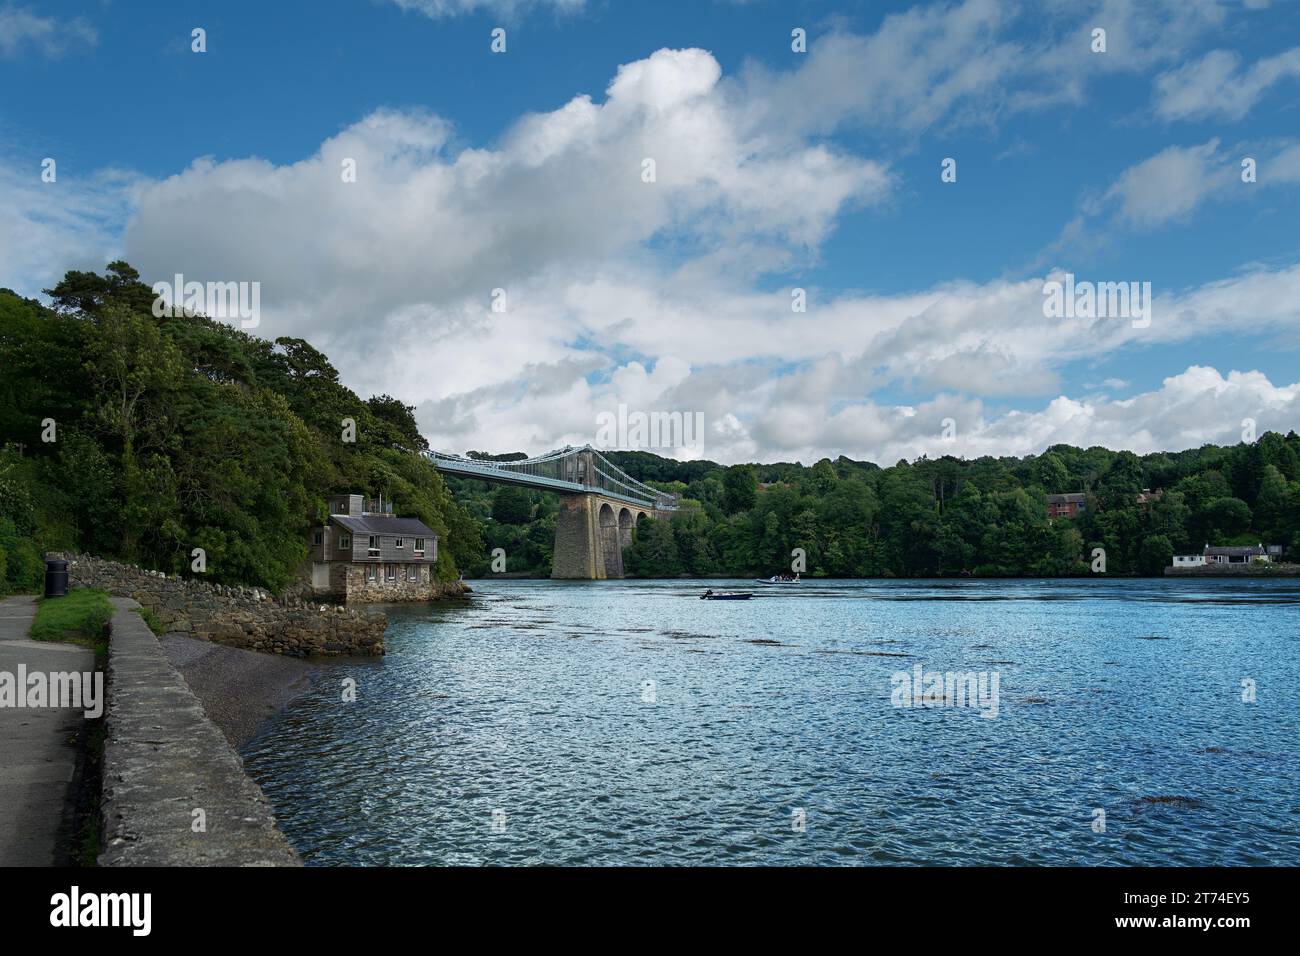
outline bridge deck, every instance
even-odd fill
[[[665,504],[663,499],[642,498],[614,491],[604,487],[584,484],[567,480],[509,470],[498,463],[479,463],[466,460],[452,460],[439,456],[428,456],[434,465],[442,472],[460,477],[472,478],[519,486],[566,493],[596,494],[642,507],[663,510],[674,510],[675,506]]]

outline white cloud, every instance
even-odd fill
[[[1259,191],[1300,182],[1300,142],[1285,140],[1238,144],[1224,149],[1217,137],[1197,146],[1171,146],[1123,171],[1101,194],[1084,194],[1078,213],[1033,264],[1038,267],[1086,245],[1098,243],[1098,237],[1115,228],[1151,229],[1186,220],[1206,201],[1239,201],[1254,197]],[[1248,157],[1256,161],[1256,181],[1244,182],[1242,162]]]
[[[1177,60],[1200,38],[1223,24],[1229,6],[1219,0],[1055,0],[1042,4],[1020,5],[991,0],[965,0],[916,6],[886,16],[875,34],[860,35],[833,29],[826,33],[810,30],[808,51],[792,71],[775,71],[753,63],[735,84],[737,96],[749,102],[756,121],[771,129],[826,132],[847,124],[915,135],[933,128],[945,133],[964,126],[994,127],[1011,115],[1083,101],[1086,87],[1098,77],[1119,73],[1140,73]],[[1091,52],[1091,30],[1097,26],[1107,29],[1107,53]]]
[[[325,142],[316,156],[281,167],[256,159],[215,163],[205,160],[143,192],[123,241],[129,257],[145,274],[189,273],[263,281],[263,306],[287,330],[354,330],[361,341],[360,315],[375,323],[399,309],[456,310],[486,305],[492,289],[506,288],[509,303],[521,302],[529,281],[553,269],[572,274],[631,256],[652,239],[692,256],[713,254],[737,268],[745,260],[784,265],[821,241],[843,208],[882,199],[890,185],[885,167],[820,144],[747,136],[717,87],[719,65],[706,51],[663,51],[619,70],[602,104],[580,95],[555,111],[523,117],[494,148],[448,150],[446,123],[428,114],[379,112]],[[356,160],[357,182],[343,183],[339,172],[345,159]],[[643,160],[655,161],[656,182],[642,181]],[[177,221],[200,221],[205,228],[177,231]]]
[[[0,8],[0,57],[15,57],[28,50],[32,50],[43,56],[57,58],[73,47],[94,46],[97,42],[97,32],[88,21],[80,17],[65,21],[38,15],[18,6],[6,5]]]
[[[706,423],[705,455],[720,461],[812,459],[841,453],[888,463],[914,454],[1026,454],[1061,440],[1142,449],[1187,447],[1227,435],[1229,426],[1247,414],[1282,430],[1295,426],[1296,406],[1265,389],[1258,374],[1231,376],[1216,388],[1231,401],[1169,402],[1205,384],[1207,373],[1184,373],[1153,398],[1059,397],[1038,411],[989,416],[982,396],[1051,394],[1055,370],[1074,362],[1107,359],[1141,350],[1156,362],[1169,345],[1244,331],[1293,343],[1300,329],[1300,268],[1252,272],[1181,293],[1157,295],[1151,327],[1137,330],[1126,320],[1043,319],[1041,280],[952,285],[910,296],[841,299],[817,304],[805,318],[784,314],[781,294],[678,298],[671,282],[597,283],[538,292],[524,311],[557,317],[551,326],[515,314],[490,340],[440,342],[402,358],[396,351],[366,365],[385,369],[389,362],[426,371],[407,396],[436,393],[420,407],[419,421],[435,446],[451,450],[482,448],[540,451],[558,445],[591,442],[600,412],[615,412],[620,402],[639,410],[702,412]],[[915,381],[942,393],[918,405],[881,403],[866,396]],[[1002,362],[968,363],[941,386],[942,373],[980,350],[969,342],[979,342]],[[545,369],[515,357],[492,366],[492,357],[508,342],[524,355],[546,355]],[[938,423],[948,416],[959,422],[960,445],[941,443]],[[652,372],[643,361],[617,358],[623,350],[660,357]],[[1108,390],[1127,389],[1129,383],[1112,378],[1101,383]],[[443,369],[456,380],[444,389]],[[589,343],[568,351],[571,341]]]
[[[990,414],[979,401],[944,394],[917,406],[889,406],[866,402],[848,406],[828,415],[822,407],[784,406],[756,428],[758,441],[750,434],[730,435],[723,444],[716,439],[704,449],[705,457],[744,461],[761,449],[763,459],[813,461],[842,454],[888,464],[925,455],[968,457],[1036,454],[1056,443],[1132,450],[1138,453],[1197,447],[1208,442],[1233,445],[1241,439],[1242,419],[1254,418],[1259,430],[1289,431],[1300,417],[1300,384],[1274,385],[1260,371],[1220,373],[1212,368],[1194,366],[1164,380],[1160,388],[1122,400],[1057,398],[1035,410]],[[945,418],[955,421],[955,439],[947,441],[943,436]]]
[[[1172,146],[1126,170],[1106,194],[1106,198],[1118,200],[1120,215],[1128,224],[1140,227],[1150,227],[1186,216],[1210,194],[1225,191],[1235,184],[1243,185],[1231,159],[1220,154],[1218,138],[1197,146],[1189,147]]]
[[[1215,117],[1238,120],[1244,117],[1269,88],[1288,79],[1300,78],[1300,47],[1295,47],[1273,56],[1259,60],[1246,69],[1241,69],[1241,56],[1234,51],[1215,50],[1194,61],[1162,74],[1155,80],[1155,107],[1158,115],[1167,120],[1200,119]]]
[[[0,163],[0,261],[6,270],[0,281],[11,283],[23,294],[34,295],[55,283],[69,269],[98,270],[117,255],[121,245],[117,233],[132,208],[134,193],[141,180],[133,174],[111,169],[95,172],[87,179],[60,173],[56,164],[56,181],[46,183],[42,178],[42,166],[36,162],[23,163]]]

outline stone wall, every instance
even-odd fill
[[[299,866],[300,859],[277,827],[270,804],[254,781],[246,775],[241,760],[205,712],[181,675],[173,668],[129,599],[116,598],[109,645],[109,685],[104,752],[102,808],[104,844],[97,864],[102,867],[149,866]]]
[[[374,610],[363,612],[290,597],[278,600],[264,589],[218,585],[195,579],[186,579],[86,555],[70,555],[69,573],[71,585],[99,588],[118,596],[131,598],[154,613],[168,633],[181,634],[229,646],[296,657],[318,656],[375,656],[384,654],[383,636],[387,625],[385,616]]]
[[[388,581],[385,577],[386,565],[380,564],[340,563],[331,568],[331,588],[338,591],[333,579],[336,574],[341,578],[343,599],[349,603],[370,603],[431,601],[437,597],[437,583],[433,578],[433,567],[426,565],[397,565],[394,581]],[[419,580],[409,581],[408,567],[416,567]],[[368,567],[375,567],[375,581],[368,580],[366,574]]]

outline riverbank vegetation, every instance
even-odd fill
[[[437,575],[454,581],[459,565],[482,550],[477,525],[450,496],[433,466],[403,449],[425,447],[410,407],[384,394],[363,400],[344,385],[326,356],[304,340],[284,337],[269,341],[199,315],[153,316],[153,292],[127,263],[115,261],[103,274],[70,271],[49,293],[53,308],[0,289],[0,542],[5,588],[30,590],[39,586],[43,550],[79,550],[171,572],[190,572],[193,549],[204,549],[209,580],[279,589],[290,583],[307,557],[309,528],[326,518],[325,496],[338,492],[382,494],[441,534]],[[345,418],[355,423],[354,441],[346,430]]]
[[[1270,431],[1252,443],[1143,455],[1056,444],[1038,456],[921,459],[884,468],[843,457],[814,463],[722,467],[709,462],[680,463],[642,453],[613,454],[609,457],[636,478],[683,494],[687,514],[669,522],[643,523],[624,562],[632,573],[654,576],[726,572],[767,574],[790,569],[794,548],[805,549],[808,574],[837,577],[969,575],[1042,576],[1092,573],[1095,548],[1104,551],[1107,573],[1160,575],[1175,553],[1200,553],[1205,545],[1274,543],[1300,552],[1300,438],[1293,429],[1286,436]],[[1048,518],[1047,494],[1083,493],[1083,511],[1076,516]]]
[[[441,535],[437,573],[443,581],[491,573],[495,548],[511,574],[549,576],[558,504],[553,494],[442,476],[411,450],[426,449],[411,407],[385,394],[364,399],[343,385],[328,358],[302,338],[263,339],[201,316],[152,316],[153,293],[126,262],[114,262],[103,275],[70,271],[50,293],[52,308],[0,289],[0,590],[37,590],[43,550],[79,550],[172,572],[188,572],[193,548],[204,548],[211,580],[280,589],[302,572],[310,527],[325,520],[325,496],[341,492],[381,493]],[[1175,553],[1192,553],[1209,544],[1281,543],[1300,553],[1300,435],[1268,431],[1253,442],[1143,455],[1059,444],[1031,457],[921,459],[885,467],[844,457],[804,463],[723,466],[706,460],[681,462],[645,452],[608,452],[608,457],[636,478],[682,496],[683,512],[671,521],[644,520],[624,557],[629,574],[647,576],[768,574],[791,570],[795,548],[805,552],[806,574],[826,577],[1091,574],[1095,549],[1103,549],[1109,573],[1159,574]],[[1084,494],[1084,511],[1072,518],[1048,518],[1047,494]],[[345,440],[345,418],[355,422],[355,441]]]

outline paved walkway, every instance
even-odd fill
[[[59,843],[68,837],[60,832],[70,808],[70,787],[76,764],[75,738],[83,719],[81,710],[46,708],[36,709],[0,707],[0,866],[53,866],[67,849]],[[30,672],[87,672],[95,670],[93,652],[71,644],[31,641],[26,636],[36,609],[34,597],[16,597],[0,601],[0,670],[16,677],[20,663]]]

